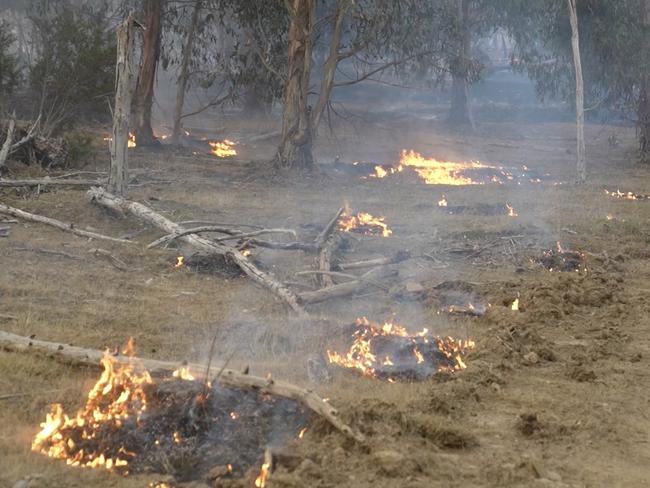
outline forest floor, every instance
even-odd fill
[[[366,161],[388,164],[398,161],[401,149],[413,149],[426,156],[455,161],[477,160],[549,174],[547,181],[461,186],[427,185],[413,176],[399,174],[380,179],[321,171],[309,178],[271,179],[264,160],[274,154],[275,140],[245,145],[246,137],[270,128],[231,121],[220,136],[241,140],[236,159],[133,149],[131,162],[142,185],[131,188],[129,196],[178,221],[194,220],[303,229],[325,224],[341,205],[384,216],[393,233],[391,237],[362,237],[343,260],[355,260],[408,249],[414,257],[400,266],[399,282],[415,281],[424,287],[420,297],[398,300],[379,289],[309,308],[328,325],[320,330],[312,323],[291,319],[280,302],[245,278],[229,278],[173,267],[179,250],[144,250],[162,233],[131,218],[117,220],[87,201],[83,191],[57,189],[45,192],[2,189],[2,202],[114,236],[136,233],[137,246],[92,242],[38,224],[12,223],[10,237],[0,238],[0,330],[93,348],[117,347],[133,335],[141,357],[205,362],[212,337],[217,336],[217,357],[233,356],[229,366],[310,386],[305,360],[313,354],[322,354],[337,332],[361,316],[398,322],[414,331],[426,326],[435,333],[474,339],[477,347],[466,357],[467,369],[419,382],[389,382],[338,371],[330,384],[311,386],[340,410],[342,417],[368,435],[368,446],[358,446],[319,423],[308,429],[304,438],[285,447],[294,461],[277,467],[267,486],[280,487],[620,487],[647,486],[650,475],[650,200],[615,199],[605,189],[650,193],[650,170],[634,165],[634,130],[593,124],[587,127],[589,183],[574,186],[574,126],[562,123],[485,123],[472,135],[451,134],[436,122],[408,115],[386,116],[321,136],[316,153],[319,163]],[[62,402],[68,412],[77,408],[96,379],[98,371],[63,365],[44,356],[0,352],[0,395],[24,391],[28,396],[0,400],[0,487],[144,487],[161,476],[148,474],[121,476],[101,470],[72,468],[30,450],[30,443],[51,402]],[[491,305],[481,317],[455,316],[440,312],[433,286],[448,280],[471,282],[473,296]],[[586,271],[552,272],[530,261],[557,243],[586,253]],[[295,282],[294,272],[312,267],[314,258],[301,254],[255,250],[253,255],[281,280]],[[510,204],[519,216],[450,215],[436,205],[444,194],[450,205]],[[125,272],[87,252],[100,246],[129,265]],[[107,155],[102,152],[84,170],[106,170]],[[14,176],[40,174],[35,168],[15,168]],[[250,478],[221,486],[253,486]],[[620,143],[614,148],[607,140],[616,131]],[[510,310],[518,296],[521,310]],[[42,254],[43,249],[68,255]]]

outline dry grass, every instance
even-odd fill
[[[450,278],[476,281],[493,306],[487,316],[477,319],[442,316],[426,302],[393,302],[380,293],[313,308],[329,322],[303,323],[288,319],[280,304],[245,279],[226,279],[173,268],[176,250],[145,251],[143,246],[160,235],[153,229],[144,230],[133,247],[92,243],[34,224],[15,224],[10,238],[1,240],[0,312],[17,318],[1,322],[2,330],[91,347],[115,347],[133,335],[142,356],[205,361],[211,338],[217,335],[219,357],[235,354],[230,365],[307,384],[305,358],[328,347],[336,333],[336,324],[347,324],[363,313],[379,321],[392,316],[414,328],[433,327],[436,333],[475,337],[479,345],[464,373],[415,384],[389,384],[344,373],[335,375],[335,382],[317,389],[341,409],[343,416],[370,434],[370,447],[364,451],[318,423],[292,452],[303,461],[302,468],[282,469],[272,486],[428,487],[433,486],[546,486],[531,463],[557,473],[568,486],[641,486],[648,475],[642,433],[649,428],[643,407],[650,397],[638,385],[646,384],[650,324],[641,298],[650,276],[645,238],[649,233],[650,203],[607,199],[602,188],[645,191],[650,174],[627,163],[634,136],[631,130],[621,134],[624,149],[607,147],[607,128],[590,126],[587,133],[594,177],[590,184],[453,187],[438,188],[399,178],[363,181],[322,175],[290,185],[255,178],[255,166],[239,162],[134,153],[134,166],[156,170],[155,177],[175,181],[173,185],[150,185],[133,190],[133,199],[157,198],[151,204],[175,220],[196,219],[299,228],[300,224],[324,223],[345,200],[355,209],[384,215],[395,234],[389,239],[370,238],[357,245],[356,258],[408,248],[416,255],[463,243],[465,235],[479,241],[494,232],[525,233],[536,227],[537,246],[551,246],[555,241],[594,253],[625,254],[622,271],[596,263],[593,272],[583,279],[552,276],[538,269],[516,272],[521,263],[506,254],[496,255],[492,264],[477,265],[468,260],[452,260],[443,268],[421,259],[404,264],[403,277],[431,285]],[[36,473],[45,476],[36,486],[145,486],[150,477],[119,478],[102,472],[73,469],[30,452],[31,439],[50,402],[61,401],[71,410],[81,402],[97,371],[82,371],[39,357],[0,353],[0,393],[27,392],[31,395],[0,402],[0,486]],[[317,153],[323,162],[340,153],[344,160],[390,162],[402,147],[413,147],[433,157],[522,164],[551,173],[556,180],[570,182],[572,173],[570,127],[558,123],[532,126],[486,125],[473,137],[448,136],[433,127],[413,123],[389,132],[376,127],[323,142]],[[58,191],[27,199],[9,190],[2,201],[117,236],[138,230],[134,220],[115,220],[87,203],[80,192]],[[453,205],[510,202],[519,213],[519,218],[452,216],[437,211],[436,203],[443,193]],[[258,257],[283,279],[292,280],[294,271],[311,267],[312,257],[259,250]],[[550,435],[525,437],[517,431],[517,420],[522,413],[538,413]],[[405,455],[404,469],[378,468],[374,454],[389,449]],[[622,279],[614,298],[592,303],[579,292],[613,284]],[[87,252],[94,247],[104,247],[130,265],[125,273]],[[596,382],[578,382],[566,375],[567,368],[580,364],[595,372]],[[271,142],[240,149],[242,162],[273,153]],[[84,261],[23,251],[19,247],[52,249],[83,257]],[[505,306],[517,292],[522,295],[522,312],[516,316]],[[530,351],[542,358],[530,365],[522,359]],[[544,359],[544,349],[554,351],[555,360]],[[623,220],[606,221],[608,212]]]

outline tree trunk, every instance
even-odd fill
[[[458,20],[461,31],[461,36],[457,55],[457,59],[452,69],[452,90],[451,105],[448,120],[451,125],[465,125],[474,128],[474,123],[471,111],[470,86],[469,82],[471,62],[471,35],[469,21],[469,4],[470,0],[457,0],[458,8]]]
[[[158,142],[153,133],[151,118],[157,65],[159,60],[160,54],[162,23],[162,14],[165,0],[144,0],[144,10],[146,30],[144,32],[141,62],[134,102],[135,133],[137,144],[141,146],[153,145]]]
[[[117,34],[116,94],[113,121],[112,138],[110,144],[111,159],[108,184],[110,191],[119,195],[125,195],[128,183],[128,152],[129,120],[131,112],[133,69],[132,64],[134,32],[134,18],[130,14],[125,21],[118,27]]]
[[[323,77],[321,84],[319,98],[312,116],[312,131],[317,130],[323,113],[329,102],[334,82],[334,79],[340,58],[339,50],[342,36],[342,29],[345,16],[350,5],[350,0],[338,0],[337,2],[335,15],[333,19],[333,25],[332,38],[330,42],[330,49],[328,57],[325,63]]]
[[[637,112],[638,119],[637,123],[639,142],[639,154],[641,163],[650,163],[650,67],[646,61],[642,68],[639,98]],[[643,35],[642,40],[641,52],[648,53],[650,48],[650,0],[641,0],[641,9],[640,16]]]
[[[277,168],[297,170],[311,169],[313,165],[312,143],[313,139],[310,110],[308,103],[308,92],[311,69],[312,49],[312,35],[315,0],[290,0],[291,13],[291,23],[289,31],[288,50],[288,63],[287,78],[285,82],[283,114],[282,136],[275,164]]]
[[[182,113],[187,86],[189,78],[189,71],[199,18],[200,13],[202,6],[202,0],[196,0],[190,24],[188,29],[186,42],[183,47],[181,64],[177,84],[177,91],[175,108],[174,112],[172,141],[177,144],[181,136],[182,126]]]
[[[576,91],[576,111],[577,133],[577,181],[583,183],[586,179],[586,164],[585,151],[584,128],[584,89],[581,62],[579,43],[578,18],[577,17],[576,0],[567,0],[569,11],[572,35],[571,39],[574,65],[575,69]]]

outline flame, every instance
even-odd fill
[[[177,256],[177,260],[175,266],[173,267],[178,268],[184,265],[184,256]]]
[[[211,148],[211,153],[216,156],[222,158],[236,156],[237,152],[234,146],[236,146],[237,142],[226,139],[222,141],[209,141],[208,143]]]
[[[441,199],[441,200],[438,201],[438,206],[441,207],[447,207],[448,205],[448,203],[444,194]]]
[[[376,369],[380,366],[392,366],[397,360],[388,356],[379,360],[373,350],[373,339],[378,337],[395,336],[411,339],[413,343],[412,354],[418,364],[425,362],[425,357],[417,346],[416,339],[423,338],[425,345],[434,340],[439,351],[452,362],[454,366],[440,365],[438,371],[450,371],[465,369],[466,365],[463,360],[464,353],[476,346],[473,340],[457,340],[451,337],[432,336],[426,328],[413,335],[409,334],[405,327],[391,322],[386,322],[382,325],[372,322],[364,316],[356,320],[357,330],[353,333],[354,340],[348,352],[344,355],[327,349],[327,354],[329,362],[346,368],[357,369],[364,375],[372,377],[377,377]]]
[[[368,213],[361,212],[356,215],[343,214],[339,221],[339,229],[345,232],[349,232],[362,227],[367,227],[363,233],[367,235],[372,235],[380,232],[383,237],[388,237],[392,235],[392,231],[385,222],[385,217],[376,217]]]
[[[260,472],[255,481],[255,488],[265,488],[267,480],[269,476],[270,472],[270,464],[266,462],[262,464]]]
[[[298,437],[301,441],[303,439],[305,434],[307,430],[306,426],[305,428],[301,429],[298,435]]]
[[[78,411],[74,417],[68,417],[60,404],[54,404],[41,425],[41,429],[36,435],[32,443],[32,450],[43,453],[50,457],[66,460],[68,465],[96,468],[100,467],[110,470],[117,468],[125,470],[128,465],[129,457],[135,456],[122,447],[116,451],[94,447],[87,442],[79,449],[74,439],[83,440],[94,439],[102,426],[113,425],[120,427],[127,419],[135,417],[137,422],[147,408],[147,404],[144,386],[153,382],[147,370],[140,371],[139,365],[133,360],[118,365],[115,358],[106,351],[101,361],[103,372],[100,378],[88,394],[86,405]],[[131,338],[123,352],[130,355],[133,353],[133,342]]]
[[[187,367],[181,367],[173,372],[172,375],[174,378],[178,378],[184,380],[191,381],[195,380],[195,378],[190,372],[189,368]]]
[[[461,162],[441,161],[434,158],[425,158],[419,153],[413,150],[402,150],[400,160],[397,165],[387,169],[381,166],[376,166],[374,177],[383,178],[388,175],[401,172],[406,168],[412,168],[426,184],[465,185],[481,184],[480,182],[473,180],[469,177],[464,175],[463,172],[471,169],[494,168],[477,161]],[[496,181],[501,182],[497,177]]]
[[[519,298],[516,298],[513,302],[511,306],[511,310],[516,311],[520,310],[519,309]]]
[[[507,210],[508,210],[508,214],[506,214],[510,217],[517,217],[518,215],[512,206],[506,203],[505,205]]]
[[[129,132],[127,145],[129,149],[130,148],[133,148],[137,146],[135,133]]]

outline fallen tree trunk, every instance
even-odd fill
[[[74,186],[87,188],[100,185],[104,182],[97,180],[69,179],[70,180],[62,179],[58,180],[47,177],[45,178],[16,180],[0,179],[0,187],[13,187],[36,186]]]
[[[308,304],[316,303],[360,292],[372,285],[379,285],[378,281],[389,277],[397,275],[397,271],[384,267],[374,269],[360,276],[357,280],[344,283],[338,284],[315,291],[310,291],[299,294],[299,298],[303,303]]]
[[[184,242],[198,249],[211,253],[220,254],[236,263],[242,271],[257,283],[268,289],[287,304],[295,312],[302,317],[307,315],[299,300],[298,296],[269,274],[259,269],[245,256],[236,248],[230,247],[193,234],[181,236]],[[138,218],[156,226],[170,234],[181,234],[185,229],[141,203],[133,202],[111,194],[100,188],[93,187],[88,192],[88,196],[97,204],[121,214],[130,213]]]
[[[74,224],[63,222],[58,220],[43,216],[26,212],[22,210],[0,203],[0,214],[4,214],[8,215],[32,222],[41,223],[52,226],[61,230],[72,233],[78,236],[93,239],[103,240],[125,244],[133,244],[133,242],[124,239],[116,238],[93,232],[78,229]]]
[[[181,367],[188,367],[194,376],[206,376],[213,379],[218,374],[217,381],[223,385],[239,388],[247,388],[297,401],[313,412],[327,420],[331,425],[344,434],[357,441],[362,443],[366,440],[361,433],[355,431],[341,420],[336,409],[312,391],[304,389],[290,383],[254,376],[215,366],[211,366],[208,371],[204,365],[139,358],[119,355],[113,357],[119,362],[138,361],[153,375],[169,374]],[[62,362],[69,364],[98,367],[104,355],[103,351],[53,342],[38,340],[6,332],[0,330],[0,348],[6,351],[26,353],[37,352]]]

